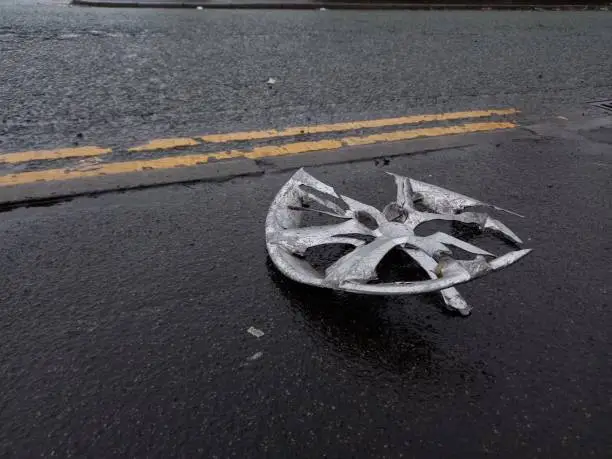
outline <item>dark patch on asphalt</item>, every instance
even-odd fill
[[[51,207],[59,204],[66,203],[72,201],[75,197],[58,197],[54,198],[47,198],[43,199],[31,200],[25,202],[15,203],[4,203],[0,204],[0,213],[4,212],[8,212],[15,209],[20,208],[28,208],[47,207]]]

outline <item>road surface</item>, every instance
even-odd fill
[[[272,12],[104,10],[70,8],[61,2],[0,3],[0,160],[0,457],[203,457],[510,458],[608,458],[611,450],[612,376],[610,333],[612,120],[585,102],[610,97],[611,25],[609,13],[445,12]],[[380,207],[394,198],[394,187],[385,170],[411,176],[514,210],[526,218],[498,214],[534,251],[516,266],[458,288],[475,310],[468,319],[447,313],[437,295],[367,298],[302,287],[283,279],[266,257],[263,229],[268,204],[293,171],[300,166],[349,196]],[[465,233],[480,245],[492,241]],[[247,332],[251,326],[264,333],[258,338]],[[167,142],[163,148],[150,148],[152,141]]]
[[[581,107],[588,101],[611,98],[612,48],[612,23],[609,12],[519,12],[465,11],[432,12],[278,11],[248,11],[104,9],[70,7],[61,2],[0,0],[0,107],[0,151],[5,152],[90,145],[135,145],[153,139],[388,117],[512,106],[538,118],[568,106]],[[268,86],[270,77],[277,82]]]
[[[393,182],[383,171],[403,173],[524,213],[525,218],[499,215],[535,251],[514,267],[458,288],[475,308],[469,319],[447,314],[437,295],[391,298],[358,297],[303,287],[287,281],[271,266],[265,251],[263,226],[268,204],[292,172],[271,170],[259,176],[238,178],[222,183],[187,184],[76,199],[44,207],[18,208],[4,213],[0,222],[2,291],[0,372],[3,376],[0,445],[7,457],[57,456],[62,457],[478,457],[607,457],[610,450],[609,421],[611,413],[610,317],[611,127],[570,134],[563,128],[542,127],[542,135],[520,139],[512,135],[473,146],[377,160],[308,168],[312,174],[350,196],[379,207],[394,198]],[[246,331],[252,326],[265,334],[257,339]]]

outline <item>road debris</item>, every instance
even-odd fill
[[[251,356],[247,358],[247,360],[252,361],[260,359],[263,355],[263,352],[257,352]]]
[[[248,333],[258,338],[262,337],[265,333],[262,331],[258,329],[251,326],[247,330]]]
[[[273,78],[269,78],[267,82],[268,85],[272,85],[276,83],[277,83],[277,79]]]
[[[486,275],[514,263],[528,254],[531,250],[513,250],[498,256],[444,232],[437,232],[428,236],[418,236],[414,230],[423,223],[438,220],[461,223],[475,227],[479,232],[490,231],[515,246],[522,243],[521,239],[504,224],[485,213],[468,211],[470,207],[484,206],[516,215],[510,211],[428,183],[389,173],[396,183],[396,199],[381,210],[337,193],[334,189],[300,169],[281,189],[270,206],[265,226],[267,250],[272,261],[281,272],[292,280],[310,285],[355,293],[375,295],[395,295],[418,294],[439,291],[447,307],[467,316],[471,309],[454,286]],[[399,249],[423,269],[431,279],[418,281],[412,280],[372,283],[378,279],[377,268],[387,253],[395,248]],[[303,257],[310,247],[329,244],[353,245],[354,249],[327,268],[324,274],[316,272]],[[302,217],[307,211],[337,217],[339,223],[322,226],[302,226]],[[472,259],[454,259],[451,247],[459,248],[476,256]]]

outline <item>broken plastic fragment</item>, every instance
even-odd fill
[[[248,333],[258,338],[262,337],[264,334],[264,332],[251,326],[247,330]]]
[[[484,213],[462,211],[468,207],[484,206],[514,214],[506,210],[437,186],[394,174],[397,191],[396,200],[385,207],[382,212],[373,207],[339,194],[332,188],[300,169],[291,178],[278,193],[271,205],[266,220],[266,240],[268,252],[275,266],[287,277],[305,284],[357,293],[391,295],[414,294],[439,291],[447,307],[467,316],[470,308],[454,286],[475,279],[512,264],[528,254],[531,250],[516,250],[496,258],[490,252],[442,232],[423,237],[415,234],[416,227],[422,223],[433,220],[454,221],[476,226],[479,231],[491,231],[517,244],[522,240],[504,224]],[[423,281],[378,282],[376,268],[387,253],[396,247],[400,248],[420,266],[431,279]],[[353,245],[354,249],[327,268],[324,274],[318,272],[302,257],[308,248],[333,243]],[[336,224],[302,227],[304,211],[318,212],[343,220]],[[457,260],[453,258],[453,246],[476,255],[473,260]],[[313,202],[321,206],[321,210],[309,207]]]

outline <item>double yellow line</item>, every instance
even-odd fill
[[[61,159],[90,158],[72,167],[0,175],[0,186],[20,185],[38,182],[64,180],[154,170],[193,166],[215,160],[246,158],[252,159],[327,150],[335,150],[343,147],[413,139],[423,137],[430,137],[514,128],[517,124],[507,121],[490,121],[486,122],[474,122],[440,127],[418,128],[336,139],[288,143],[280,145],[263,146],[242,150],[229,150],[149,159],[113,162],[104,162],[105,156],[113,153],[112,149],[96,146],[20,152],[0,154],[0,163],[15,164],[37,161],[50,161]],[[234,142],[255,141],[288,137],[297,137],[310,134],[319,134],[425,123],[431,122],[476,119],[517,114],[516,109],[501,109],[418,115],[401,117],[330,124],[292,127],[281,130],[250,131],[207,135],[190,138],[175,138],[157,139],[127,149],[128,154],[182,148],[196,148],[201,145]]]

